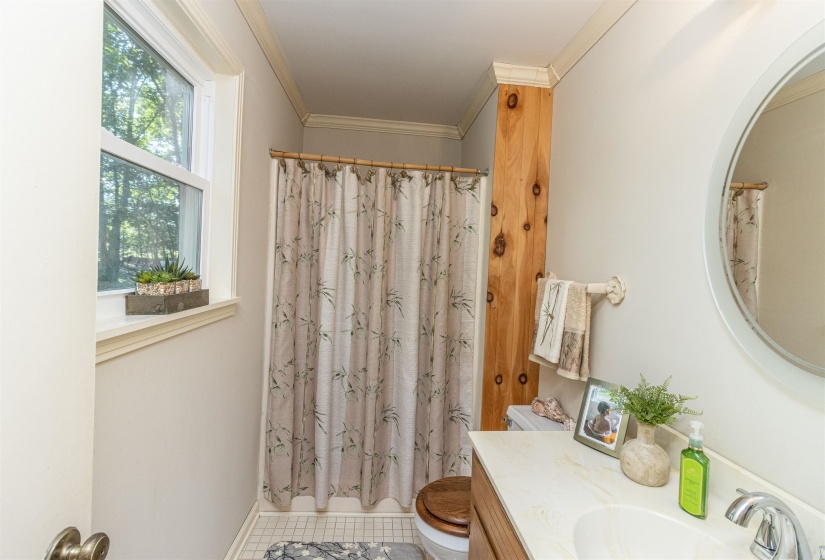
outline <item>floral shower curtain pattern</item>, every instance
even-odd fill
[[[390,496],[409,507],[416,493],[432,479],[469,473],[470,445],[467,431],[471,421],[473,342],[478,240],[479,194],[483,179],[441,173],[413,172],[313,164],[289,159],[278,161],[276,222],[264,494],[273,503],[286,507],[294,496],[314,495],[317,508],[326,507],[329,496],[357,497],[365,507]]]
[[[731,271],[737,288],[746,308],[754,321],[758,321],[757,281],[758,277],[759,238],[760,232],[762,193],[756,189],[740,190],[730,192],[728,202],[726,232],[727,251]]]

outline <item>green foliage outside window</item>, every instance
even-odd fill
[[[174,164],[190,170],[193,87],[107,8],[104,19],[102,110],[102,126],[117,137]],[[133,287],[133,278],[138,271],[150,268],[168,257],[180,258],[182,198],[197,206],[195,214],[199,216],[202,195],[200,191],[104,152],[101,156],[99,209],[98,291],[114,290]],[[197,269],[198,255],[186,255]],[[194,226],[199,233],[199,223]]]

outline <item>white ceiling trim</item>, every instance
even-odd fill
[[[595,12],[556,58],[548,67],[550,75],[555,79],[551,79],[551,87],[555,86],[613,26],[638,0],[605,0]]]
[[[304,123],[305,127],[314,128],[341,129],[374,132],[436,137],[455,139],[462,139],[457,126],[402,121],[398,121],[319,114],[310,114]]]
[[[548,68],[529,66],[523,66],[493,62],[491,69],[498,84],[505,84],[547,88],[551,86],[550,74]]]
[[[490,67],[478,85],[474,97],[468,105],[464,113],[457,126],[461,138],[463,138],[486,103],[489,98],[495,91],[498,86],[497,78],[493,63]]]
[[[499,84],[524,85],[549,88],[554,87],[561,79],[609,30],[638,0],[605,0],[551,64],[544,68],[512,65],[494,62],[479,85],[476,93],[457,126],[463,138],[478,115],[489,97],[495,90]]]
[[[244,67],[224,38],[215,27],[198,2],[194,0],[177,0],[172,2],[153,2],[154,6],[164,13],[189,42],[194,45],[200,55],[209,65],[213,71],[229,74],[240,74],[244,71]]]
[[[478,85],[476,93],[456,126],[360,118],[331,115],[311,114],[280,49],[259,0],[235,0],[243,15],[303,124],[309,127],[332,128],[462,139],[498,85],[502,83],[540,87],[554,87],[633,5],[638,0],[605,0],[548,67],[531,67],[494,62]]]
[[[500,84],[520,85],[547,88],[552,86],[548,68],[542,67],[517,65],[493,62],[485,75],[477,86],[476,93],[466,108],[457,128],[462,139],[492,94]]]
[[[797,82],[785,87],[777,93],[775,97],[769,102],[764,111],[767,112],[815,93],[819,91],[825,90],[825,71],[821,71]]]
[[[258,0],[235,0],[245,19],[269,63],[295,110],[301,122],[305,124],[310,114],[299,88],[277,43],[276,39],[263,10]]]

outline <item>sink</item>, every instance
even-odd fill
[[[577,557],[582,560],[624,559],[649,560],[679,559],[724,559],[743,557],[742,551],[732,548],[698,528],[654,511],[632,506],[614,505],[598,507],[583,513],[574,524],[574,544]]]

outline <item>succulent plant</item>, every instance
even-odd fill
[[[184,276],[185,281],[186,280],[195,280],[200,278],[200,275],[195,273],[192,271],[188,271]]]
[[[154,273],[154,282],[161,283],[170,282],[174,281],[173,275],[169,273],[164,271],[159,271],[161,272]]]
[[[156,273],[166,273],[172,276],[172,280],[169,281],[178,281],[192,278],[187,278],[188,274],[192,273],[191,267],[185,266],[185,260],[179,260],[177,257],[173,259],[166,257],[163,264],[154,266],[151,270]]]
[[[147,284],[153,282],[154,274],[150,271],[142,270],[133,278],[136,283]]]

